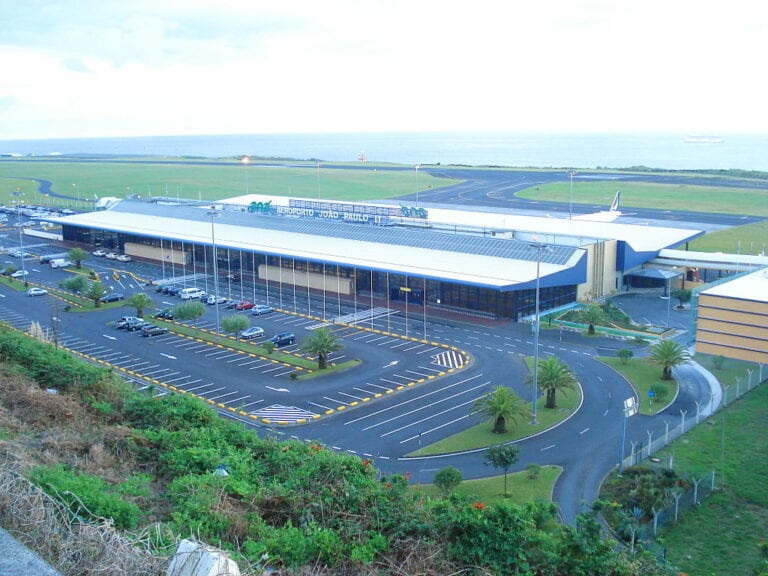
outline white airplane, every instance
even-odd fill
[[[616,193],[609,209],[593,213],[574,216],[572,216],[572,220],[603,222],[612,222],[623,214],[619,209],[621,191],[619,189]]]

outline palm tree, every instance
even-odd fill
[[[595,324],[600,324],[604,319],[606,315],[602,308],[597,304],[591,304],[580,310],[579,315],[580,321],[588,325],[588,334],[593,335],[595,334]]]
[[[102,282],[92,282],[88,287],[85,297],[94,302],[94,307],[100,307],[101,303],[101,298],[105,296],[109,292]]]
[[[79,270],[82,266],[82,261],[86,259],[89,255],[86,251],[80,248],[72,248],[68,253],[68,259],[71,260],[75,263],[75,267]]]
[[[154,301],[145,292],[139,292],[134,294],[126,300],[126,305],[136,308],[136,317],[143,318],[144,311],[153,305]]]
[[[539,361],[538,374],[538,386],[546,395],[545,407],[551,409],[556,408],[556,395],[558,391],[562,391],[565,396],[567,390],[576,388],[577,384],[577,380],[574,374],[570,368],[562,363],[553,355]]]
[[[493,433],[502,434],[507,432],[507,422],[509,421],[516,425],[520,421],[524,421],[531,417],[531,411],[521,398],[512,389],[502,386],[497,386],[496,388],[482,396],[474,403],[472,411],[476,413],[484,413],[493,419]]]
[[[662,376],[662,380],[672,380],[672,369],[682,364],[688,363],[691,359],[688,351],[675,341],[671,340],[661,340],[650,347],[650,357],[656,365],[662,366],[663,371]]]
[[[321,370],[327,368],[327,362],[329,353],[336,351],[341,349],[341,345],[338,341],[337,337],[326,328],[320,328],[302,344],[302,350],[311,355],[317,355],[318,359],[318,369]]]

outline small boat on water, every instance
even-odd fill
[[[719,144],[724,142],[723,138],[717,136],[701,135],[688,135],[684,140],[685,143],[700,144]]]

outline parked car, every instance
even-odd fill
[[[260,315],[269,313],[273,312],[273,308],[269,306],[260,304],[258,305],[254,305],[251,311],[252,315]]]
[[[264,330],[260,327],[253,326],[244,330],[239,333],[239,339],[246,340],[263,337],[264,335]]]
[[[139,318],[134,318],[136,319],[126,322],[125,329],[129,331],[137,331],[142,330],[146,327],[153,325],[148,322]]]
[[[122,255],[118,255],[115,259],[118,261],[123,262],[128,262],[132,261],[132,260],[131,256],[124,254],[120,254]]]
[[[98,257],[105,257],[107,253],[106,252],[106,251],[100,249],[93,252],[92,255]]]
[[[226,303],[226,308],[229,309],[235,309],[239,302],[239,301],[232,299],[233,300],[228,300]]]
[[[277,348],[283,345],[287,345],[294,344],[296,339],[295,334],[291,332],[282,332],[275,335],[268,340],[274,343]]]
[[[133,323],[137,321],[141,321],[141,319],[137,317],[133,316],[124,316],[117,320],[115,324],[116,328],[121,329],[126,328],[129,323]]]
[[[163,326],[152,325],[144,326],[142,330],[142,336],[146,337],[167,334],[169,329]]]
[[[104,296],[99,300],[103,303],[108,303],[120,301],[124,299],[124,294],[117,292],[113,292]]]
[[[208,295],[206,299],[205,298],[205,303],[209,305],[214,305],[225,304],[229,301],[226,297],[213,295]]]
[[[227,274],[225,278],[229,281],[232,282],[239,282],[241,278],[240,274],[238,273],[229,273],[231,274]]]
[[[14,272],[9,275],[13,278],[21,278],[27,276],[30,272],[26,270],[18,270]]]
[[[45,289],[37,287],[33,287],[28,289],[26,293],[27,293],[28,296],[40,296],[48,294],[48,291]]]
[[[186,300],[201,299],[205,297],[205,293],[202,289],[195,287],[189,287],[181,290],[179,294],[182,300]]]
[[[237,302],[234,308],[237,310],[248,310],[253,309],[254,305],[252,302],[246,300],[242,300],[242,301]]]
[[[184,289],[180,286],[175,285],[171,285],[165,293],[172,296],[178,296],[181,292]]]
[[[107,259],[111,259],[113,260],[117,258],[117,254],[113,252],[108,252],[110,253],[105,254],[105,256]]]
[[[155,318],[160,319],[169,320],[173,320],[174,318],[173,310],[169,308],[167,308],[157,312],[154,316]]]

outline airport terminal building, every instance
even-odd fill
[[[296,298],[297,293],[346,300],[386,300],[389,305],[417,306],[437,316],[443,311],[479,317],[516,320],[535,312],[536,286],[539,286],[541,311],[604,296],[625,287],[625,275],[657,256],[665,248],[679,245],[703,233],[697,230],[521,215],[502,210],[488,211],[429,206],[340,202],[274,196],[248,195],[210,203],[182,204],[170,201],[119,200],[103,210],[57,218],[65,243],[91,250],[97,247],[123,252],[136,259],[161,263],[163,280],[193,273],[237,275],[245,282],[264,287],[269,294]]]

